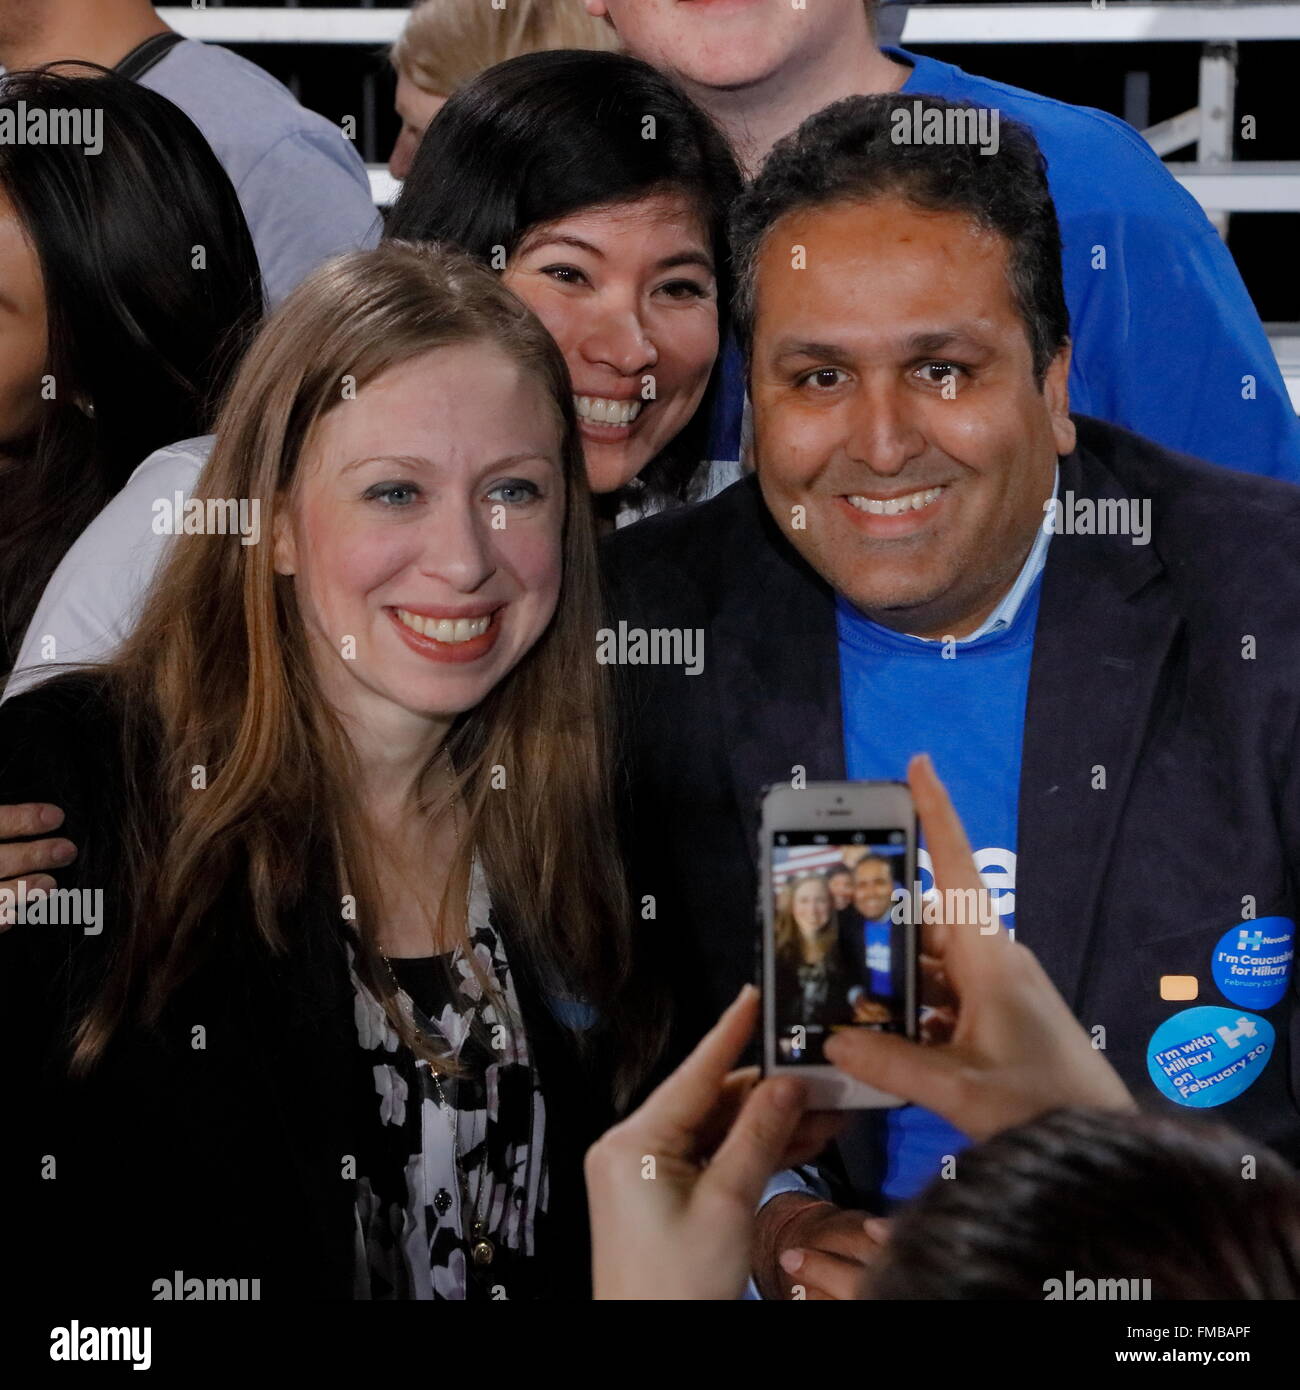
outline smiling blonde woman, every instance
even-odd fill
[[[588,1281],[580,1157],[655,1048],[625,994],[627,917],[609,807],[605,694],[590,642],[598,614],[593,522],[564,361],[543,327],[488,271],[435,248],[394,244],[329,263],[297,290],[253,345],[228,398],[197,496],[258,502],[263,543],[215,533],[176,537],[135,634],[112,664],[53,677],[0,709],[0,800],[59,803],[81,853],[59,886],[105,892],[99,931],[19,924],[0,934],[0,1105],[12,1117],[13,1208],[31,1216],[12,1250],[48,1288],[63,1285],[76,1227],[94,1211],[97,1238],[78,1255],[77,1281],[109,1276],[124,1298],[146,1297],[160,1272],[261,1279],[262,1297],[583,1297]],[[57,1153],[59,1183],[43,1182],[30,1153]]]

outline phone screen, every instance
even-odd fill
[[[826,1037],[841,1027],[906,1033],[909,962],[907,912],[898,895],[906,896],[908,834],[901,825],[854,829],[777,831],[772,834],[770,927],[777,1065],[827,1065],[822,1049]]]

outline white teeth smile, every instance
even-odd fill
[[[637,418],[642,408],[642,403],[640,399],[623,400],[577,395],[574,399],[575,409],[579,418],[590,422],[614,425],[627,425]]]
[[[404,625],[426,637],[445,643],[464,643],[485,633],[491,623],[491,614],[469,619],[439,619],[421,616],[400,608],[395,610],[398,618]]]
[[[935,487],[923,491],[892,499],[880,500],[858,495],[850,495],[847,499],[854,508],[869,514],[890,516],[924,508],[937,499],[942,491],[942,487]]]

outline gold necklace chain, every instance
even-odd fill
[[[422,1060],[429,1072],[440,1109],[447,1120],[452,1141],[453,1170],[462,1199],[462,1210],[470,1212],[470,1230],[467,1238],[462,1224],[462,1237],[467,1239],[473,1264],[480,1267],[491,1265],[495,1255],[495,1246],[479,1216],[479,1210],[485,1191],[490,1150],[485,1135],[483,1143],[484,1153],[478,1174],[479,1180],[473,1203],[470,1202],[466,1176],[459,1154],[459,1110],[450,1104],[443,1089],[441,1075],[430,1059],[416,1057],[417,1067]],[[376,943],[393,988],[404,1004],[413,1026],[419,1028],[415,1013],[416,1003],[398,981],[389,957],[381,943]],[[453,790],[449,805],[457,847],[461,844]],[[473,884],[471,867],[471,879],[466,891],[466,927],[468,931]],[[469,1011],[470,1027],[479,1005],[473,1003]],[[440,1041],[446,1045],[450,1055],[450,1039],[439,1035]]]
[[[450,1104],[443,1089],[441,1073],[428,1058],[417,1058],[417,1067],[422,1060],[429,1071],[440,1109],[447,1121],[452,1141],[453,1167],[462,1199],[462,1209],[470,1212],[470,1230],[467,1238],[473,1263],[481,1267],[491,1264],[495,1255],[495,1246],[478,1214],[484,1194],[490,1150],[485,1137],[483,1158],[478,1171],[478,1187],[471,1205],[466,1177],[459,1153],[459,1110]],[[387,953],[379,947],[390,981],[398,995],[404,1000],[408,1015],[417,1028],[414,1000],[398,981]],[[441,1042],[449,1045],[449,1040],[441,1036]],[[477,1012],[476,1005],[469,1013]]]

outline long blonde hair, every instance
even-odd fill
[[[620,1042],[619,1095],[626,1095],[656,1050],[631,1004],[616,1006],[629,972],[629,917],[612,825],[607,691],[594,652],[600,602],[593,518],[565,361],[542,325],[489,271],[439,246],[392,243],[330,261],[296,289],[256,339],[221,410],[215,447],[194,496],[257,499],[264,538],[273,536],[311,428],[341,400],[348,378],[358,391],[386,371],[435,348],[487,340],[542,382],[562,428],[565,500],[561,589],[555,617],[535,646],[481,704],[456,720],[446,744],[465,818],[444,901],[464,901],[475,853],[484,865],[494,907],[508,925],[511,957],[529,963],[542,987],[584,998],[603,1011]],[[410,1045],[430,1056],[403,1016],[369,930],[378,899],[355,795],[356,766],[349,742],[318,689],[291,579],[275,573],[272,544],[241,545],[237,537],[200,534],[177,542],[150,593],[141,622],[110,670],[122,699],[128,778],[126,816],[130,931],[120,941],[105,988],[77,1031],[72,1065],[87,1070],[126,1016],[152,1021],[193,968],[219,894],[233,880],[242,886],[255,935],[273,952],[286,950],[282,923],[309,892],[306,864],[324,847],[335,846],[356,905],[358,968]],[[421,805],[431,801],[432,771],[446,764],[439,754],[421,774]],[[506,768],[507,790],[492,790],[492,770]],[[195,767],[205,768],[206,790],[190,790]]]
[[[612,26],[587,14],[580,0],[511,0],[505,9],[496,9],[486,0],[426,0],[415,6],[389,56],[393,67],[426,94],[447,97],[484,70],[510,58],[529,53],[562,49],[619,51],[619,43]]]

